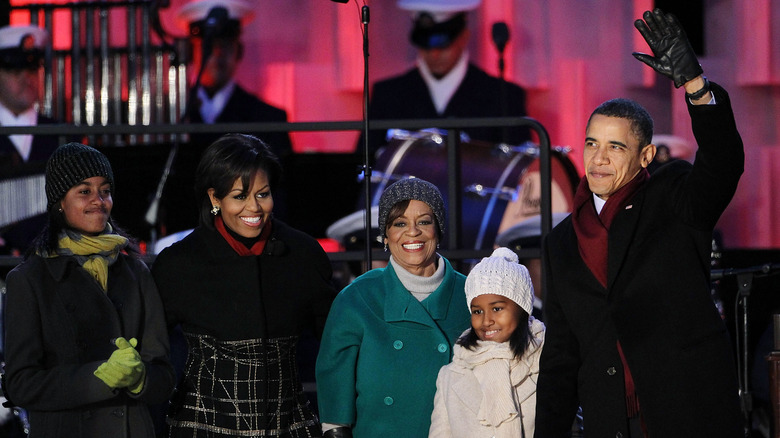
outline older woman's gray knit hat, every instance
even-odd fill
[[[534,296],[534,289],[528,269],[517,261],[519,261],[517,254],[508,248],[500,247],[493,251],[490,257],[485,257],[469,272],[465,284],[467,306],[470,311],[472,300],[482,294],[493,294],[507,297],[519,305],[529,316],[532,312]]]
[[[106,156],[94,148],[74,142],[59,146],[47,161],[45,173],[45,190],[47,198],[47,210],[51,210],[52,206],[59,202],[72,187],[89,178],[97,176],[105,177],[113,188],[114,180],[112,169]]]
[[[379,214],[378,218],[380,235],[386,238],[386,227],[388,215],[395,204],[402,201],[411,200],[416,200],[424,202],[430,207],[434,214],[438,225],[439,237],[443,236],[445,227],[444,204],[442,196],[438,188],[433,184],[427,181],[417,178],[412,177],[396,181],[385,189],[380,198],[379,205]]]

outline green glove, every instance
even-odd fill
[[[141,360],[140,354],[134,348],[137,344],[135,337],[128,341],[121,337],[114,342],[118,349],[114,351],[107,361],[103,363],[95,370],[94,375],[99,378],[111,388],[127,388],[134,393],[138,393],[142,390],[145,377],[145,366]]]
[[[656,57],[634,51],[633,56],[658,72],[672,79],[677,88],[702,74],[703,70],[687,37],[676,17],[672,14],[665,14],[657,8],[653,11],[647,11],[643,13],[644,22],[641,18],[635,21],[634,25],[643,37]]]

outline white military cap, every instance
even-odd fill
[[[481,4],[481,0],[398,0],[397,6],[401,9],[413,12],[415,15],[419,13],[425,12],[433,16],[436,22],[442,22],[447,20],[457,13],[469,11],[475,9]]]
[[[42,57],[45,46],[48,40],[48,32],[45,30],[36,26],[26,25],[28,26],[5,26],[0,29],[0,67],[11,68],[34,68],[40,65],[40,61]]]
[[[254,15],[254,9],[252,3],[247,0],[198,0],[186,4],[177,12],[177,23],[183,29],[197,35],[198,31],[214,8],[223,8],[227,10],[230,27],[244,25],[250,21]]]
[[[452,44],[466,28],[466,12],[480,6],[481,0],[398,0],[397,7],[412,12],[414,24],[409,37],[412,43],[419,48],[426,49],[445,48]]]

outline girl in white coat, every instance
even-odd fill
[[[544,339],[544,324],[530,316],[534,294],[529,271],[518,262],[518,255],[506,248],[498,248],[474,267],[467,277],[465,286],[467,305],[471,313],[472,327],[464,332],[455,345],[453,361],[439,372],[429,437],[462,437],[466,438],[493,437],[531,438],[534,432],[536,385],[539,369],[538,365]]]

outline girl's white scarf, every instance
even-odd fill
[[[481,424],[495,427],[521,416],[520,405],[533,391],[528,394],[517,394],[516,387],[525,380],[538,373],[538,354],[532,354],[542,345],[544,325],[531,317],[529,321],[532,338],[523,357],[519,360],[515,359],[512,351],[509,342],[498,343],[491,341],[479,341],[473,351],[459,345],[455,345],[453,363],[472,370],[480,386],[483,395],[478,412],[478,418]],[[522,422],[517,420],[518,431],[522,426]]]

